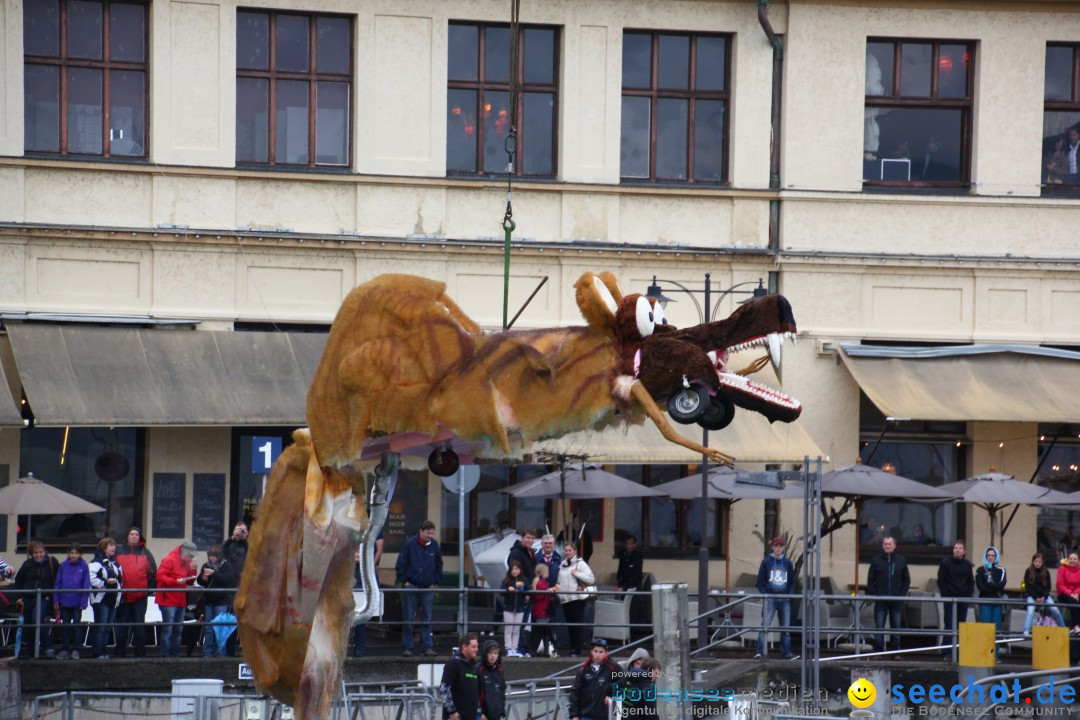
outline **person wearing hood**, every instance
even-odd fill
[[[996,547],[990,546],[984,551],[983,562],[976,572],[975,580],[980,599],[1000,599],[1004,597],[1004,590],[1006,586],[1006,570],[999,564],[1000,556]],[[980,622],[995,624],[995,633],[1000,633],[1003,618],[1002,605],[998,603],[979,603],[977,614]]]
[[[655,682],[661,670],[661,664],[654,657],[644,657],[640,662],[639,666],[628,669],[620,692],[623,703],[623,718],[649,718],[655,720],[658,716],[656,703]],[[617,693],[616,698],[621,697]]]
[[[69,548],[66,561],[59,564],[55,580],[56,595],[55,602],[59,610],[63,626],[62,637],[62,651],[56,656],[60,659],[80,659],[78,648],[80,644],[75,624],[81,620],[82,611],[88,606],[90,582],[88,565],[82,557],[82,548],[77,544],[72,544]]]
[[[439,544],[434,538],[436,526],[429,519],[421,523],[416,535],[407,538],[400,549],[396,566],[396,583],[407,590],[403,598],[403,622],[402,626],[403,656],[411,657],[413,653],[413,623],[418,606],[421,612],[420,637],[422,654],[429,657],[434,656],[431,625],[434,603],[434,587],[440,582],[443,570],[443,560]],[[468,716],[467,720],[476,720]]]
[[[643,661],[650,657],[649,653],[644,647],[639,647],[634,650],[629,659],[618,663],[621,668],[626,671],[637,669],[641,667]]]
[[[55,657],[51,639],[51,627],[48,623],[53,614],[52,592],[54,587],[59,565],[55,559],[46,553],[44,544],[39,541],[30,541],[27,547],[29,557],[22,565],[16,574],[12,588],[16,590],[28,591],[15,601],[21,612],[27,626],[26,631],[31,639],[38,630],[34,625],[40,625],[40,638],[39,645],[42,655],[46,657]],[[37,590],[41,590],[39,606]],[[33,641],[28,644],[33,648]]]
[[[907,595],[910,587],[910,575],[905,557],[896,552],[896,539],[887,535],[882,542],[882,552],[875,555],[870,564],[867,581],[867,594],[871,596],[881,596],[889,598],[902,598]],[[902,612],[903,600],[875,600],[874,615],[876,628],[884,629],[887,618],[894,632],[900,628]],[[885,650],[884,633],[874,636],[874,647],[879,651]],[[899,650],[901,641],[899,634],[894,634],[890,637],[889,650]]]
[[[937,579],[940,594],[944,598],[959,598],[970,599],[974,593],[973,564],[965,558],[966,548],[964,541],[957,538],[953,546],[952,554],[942,560],[938,568]],[[954,631],[958,624],[967,621],[969,602],[944,602],[944,619],[943,630]],[[951,659],[952,655],[950,650],[946,650],[943,654],[946,659]],[[954,638],[950,635],[945,637],[948,643],[954,643]],[[953,611],[954,606],[956,610],[955,619]]]
[[[145,542],[140,528],[132,525],[126,536],[126,543],[117,549],[115,557],[116,562],[123,571],[125,587],[122,600],[116,614],[117,632],[115,649],[114,653],[116,657],[124,657],[130,640],[136,657],[145,656],[146,636],[145,618],[148,601],[148,591],[155,587],[157,570],[157,565],[154,556],[145,546]]]
[[[160,644],[160,657],[178,657],[182,636],[184,615],[187,604],[187,595],[186,588],[194,583],[198,576],[194,557],[197,547],[193,542],[185,541],[170,552],[163,560],[156,576],[158,590],[157,603],[162,613],[162,626]]]
[[[1080,555],[1075,550],[1068,554],[1067,560],[1058,568],[1057,579],[1058,602],[1069,610],[1072,634],[1080,633]]]
[[[107,636],[115,617],[117,608],[120,604],[121,598],[120,590],[123,584],[123,571],[114,559],[117,546],[114,538],[106,537],[99,542],[94,556],[88,567],[91,587],[95,591],[90,596],[90,603],[94,613],[94,628],[92,634],[91,649],[92,657],[106,659]]]
[[[458,638],[458,645],[452,653],[451,658],[444,666],[443,673],[439,688],[439,694],[443,708],[442,716],[444,720],[476,720],[479,707],[480,687],[476,661],[479,650],[477,636],[473,633],[465,633]]]
[[[479,704],[481,720],[503,720],[506,716],[506,681],[501,665],[501,653],[499,643],[494,640],[488,640],[484,643],[481,657],[482,661],[479,672]]]
[[[1049,613],[1058,626],[1064,626],[1065,622],[1060,612],[1055,606],[1051,591],[1052,584],[1049,571],[1045,566],[1044,554],[1038,552],[1033,555],[1031,564],[1025,572],[1023,580],[1023,588],[1028,601],[1024,627],[1024,636],[1030,636],[1031,629],[1036,611],[1041,608],[1045,614]]]

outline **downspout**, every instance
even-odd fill
[[[778,190],[781,186],[780,169],[780,152],[779,143],[781,127],[781,112],[783,65],[783,46],[781,40],[774,30],[768,17],[768,8],[769,0],[757,0],[759,22],[773,49],[770,155],[770,175],[769,188]],[[779,236],[781,216],[779,199],[770,200],[769,219],[769,249],[776,254],[780,248]],[[770,276],[770,286],[775,285],[775,279]]]

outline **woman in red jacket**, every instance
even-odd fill
[[[117,548],[114,559],[123,571],[124,583],[121,603],[117,609],[116,618],[117,637],[114,655],[118,657],[125,657],[130,636],[135,656],[145,656],[146,628],[144,624],[148,601],[148,590],[154,589],[157,566],[154,556],[146,547],[140,528],[132,525],[127,534],[125,544]]]
[[[1057,578],[1058,604],[1069,609],[1072,634],[1080,633],[1080,554],[1074,551],[1069,553],[1067,563],[1063,563],[1058,569]]]
[[[182,635],[184,615],[187,603],[187,593],[178,589],[185,588],[194,582],[198,574],[193,558],[198,546],[189,541],[184,541],[164,558],[157,572],[156,579],[158,591],[156,597],[156,601],[162,613],[162,625],[160,646],[160,657],[178,657]]]

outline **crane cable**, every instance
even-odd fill
[[[516,227],[513,217],[512,198],[512,180],[515,169],[517,149],[518,95],[519,49],[519,22],[520,0],[510,0],[511,8],[510,40],[509,47],[509,116],[510,128],[503,145],[508,157],[507,166],[507,197],[506,208],[502,224],[505,234],[504,253],[503,330],[508,328],[510,253],[512,234]]]

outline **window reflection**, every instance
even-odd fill
[[[317,86],[316,142],[317,164],[334,165],[346,165],[348,161],[347,128],[349,113],[349,87],[348,83],[330,82],[319,82]]]
[[[145,17],[146,7],[142,5],[112,3],[109,7],[110,21],[110,51],[111,59],[115,61],[134,62],[144,62],[146,58],[145,36]]]
[[[1041,506],[1037,511],[1036,534],[1036,551],[1043,553],[1048,565],[1054,567],[1071,552],[1080,548],[1080,511]],[[1040,455],[1047,453],[1039,469],[1038,482],[1063,492],[1074,492],[1080,489],[1080,446],[1069,444],[1055,444],[1052,449],[1046,442],[1040,445]]]
[[[900,95],[906,97],[931,97],[931,73],[932,45],[926,44],[905,43],[901,45]]]
[[[24,113],[25,148],[29,151],[54,152],[60,150],[59,125],[60,114],[59,110],[60,94],[59,68],[54,66],[26,65],[24,73],[24,82],[26,90]]]
[[[722,180],[724,161],[724,125],[725,103],[717,101],[698,100],[695,105],[694,164],[694,174],[696,180]]]
[[[941,45],[938,64],[939,86],[938,93],[941,98],[963,98],[968,96],[968,90],[969,55],[966,46],[958,45]]]
[[[269,160],[268,143],[269,132],[268,119],[268,109],[269,97],[267,80],[251,78],[237,78],[237,160],[241,162],[265,163]]]
[[[869,96],[893,95],[894,65],[894,46],[890,43],[871,43],[867,45],[865,92]]]
[[[555,83],[554,66],[555,31],[551,29],[526,29],[523,34],[524,42],[524,83],[551,84]]]
[[[864,164],[865,180],[942,182],[940,181],[960,181],[961,136],[963,115],[961,110],[941,110],[902,108],[866,108],[866,123],[875,122],[879,129],[879,158]]]
[[[276,85],[276,158],[279,163],[294,164],[306,164],[308,159],[308,132],[309,84],[303,81],[279,80]]]
[[[549,175],[553,173],[553,138],[555,105],[554,104],[554,95],[549,93],[524,93],[522,113],[523,117],[522,132],[532,140],[523,147],[522,168],[526,175]]]
[[[451,171],[472,172],[476,170],[476,104],[477,92],[472,90],[448,89],[447,139],[447,169]]]
[[[276,20],[276,30],[275,34],[276,48],[275,66],[277,70],[299,72],[307,72],[309,65],[309,21],[307,17],[288,15],[277,15]]]
[[[1073,86],[1074,48],[1070,46],[1048,46],[1046,51],[1045,72],[1045,85],[1044,96],[1046,100],[1069,101],[1073,100]]]
[[[23,32],[24,52],[29,55],[33,55],[54,57],[59,56],[60,21],[59,0],[39,0],[24,3],[23,12],[24,34]]]
[[[100,2],[87,2],[79,0],[68,0],[67,6],[68,20],[68,31],[67,36],[68,56],[72,58],[102,59],[103,38],[102,17],[103,7]]]
[[[263,13],[237,12],[237,64],[238,68],[261,69],[267,69],[269,61],[269,15]]]
[[[449,28],[449,44],[448,75],[450,80],[476,81],[477,77],[478,61],[478,36],[479,30],[476,26],[451,24]]]
[[[665,89],[688,89],[689,83],[690,37],[684,36],[659,35],[658,86]]]
[[[509,29],[504,27],[488,27],[485,31],[485,57],[484,80],[488,82],[494,82],[507,83],[509,79]]]
[[[656,154],[656,177],[664,179],[683,179],[687,178],[688,100],[662,98],[658,100]]]
[[[111,149],[113,155],[123,155],[140,156],[145,154],[145,138],[146,76],[144,72],[130,71],[113,71],[110,75],[110,117]]]
[[[641,97],[622,97],[621,157],[621,175],[625,177],[649,178],[650,118],[651,102],[649,98]]]
[[[505,145],[506,137],[510,130],[509,113],[509,93],[490,91],[484,94],[483,105],[480,109],[484,132],[484,171],[489,172],[506,172],[507,156]]]
[[[1046,53],[1045,104],[1044,108],[1041,171],[1042,182],[1050,189],[1056,186],[1080,184],[1080,98],[1074,96],[1077,79],[1075,75],[1075,58],[1078,46],[1047,45]]]
[[[98,69],[72,67],[68,71],[67,136],[69,153],[101,154],[102,150],[102,71]]]
[[[317,69],[320,73],[343,74],[349,74],[351,69],[350,64],[350,22],[344,18],[333,18],[319,17],[317,21],[316,29],[317,35]]]
[[[648,35],[625,33],[623,40],[623,54],[622,77],[623,87],[634,88],[647,88],[651,86],[651,59],[652,37]]]

